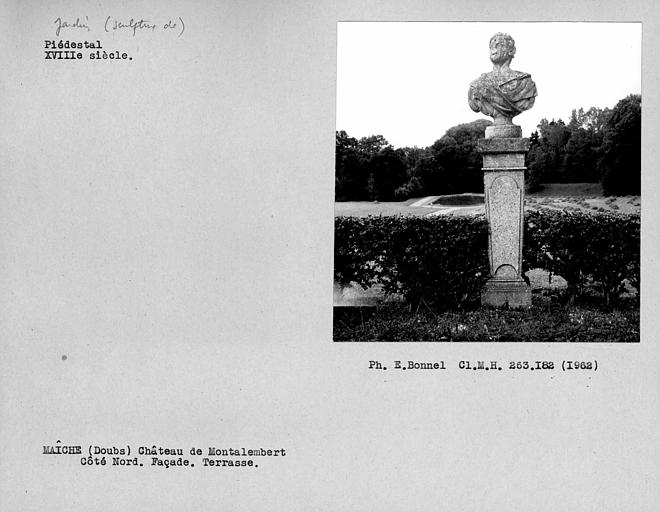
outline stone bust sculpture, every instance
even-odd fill
[[[510,35],[502,33],[496,33],[490,40],[490,58],[494,68],[490,73],[485,73],[471,83],[468,92],[468,102],[472,110],[493,117],[495,125],[486,129],[486,138],[501,137],[520,137],[522,133],[521,128],[512,124],[512,118],[533,106],[537,92],[535,84],[528,73],[512,70],[510,64],[516,52],[515,43]]]

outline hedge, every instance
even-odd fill
[[[335,218],[335,280],[342,286],[354,281],[365,288],[381,284],[386,295],[401,293],[409,303],[425,302],[441,307],[453,307],[478,300],[480,291],[488,277],[487,233],[488,227],[484,215],[470,217],[448,216],[427,217],[373,216],[364,218],[352,217]],[[567,279],[570,294],[579,295],[589,286],[597,285],[607,301],[623,292],[625,280],[639,290],[640,217],[635,215],[543,210],[525,212],[523,271],[534,268],[540,268]]]
[[[441,306],[452,306],[478,298],[480,290],[488,276],[487,233],[487,223],[483,217],[421,217],[382,216],[362,218],[340,217],[335,220],[335,279],[342,286],[352,281],[366,287],[380,283],[386,294],[401,293],[408,302],[414,303],[423,300]]]
[[[622,214],[545,210],[526,212],[523,251],[523,268],[542,268],[555,275],[560,275],[566,279],[571,295],[581,295],[587,286],[596,286],[600,288],[606,301],[616,298],[624,289],[624,280],[628,282],[639,291],[640,283],[640,216],[636,214]]]

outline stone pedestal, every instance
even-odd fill
[[[522,279],[522,252],[525,156],[529,148],[529,140],[521,138],[488,138],[479,142],[479,149],[483,156],[483,163],[486,213],[489,226],[489,245],[490,277],[482,293],[481,304],[495,306],[526,307],[531,306],[531,287]]]

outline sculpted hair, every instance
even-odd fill
[[[507,51],[507,55],[513,58],[516,52],[515,43],[514,39],[508,34],[499,32],[492,36],[489,42],[489,47],[495,40],[499,39],[503,40]]]

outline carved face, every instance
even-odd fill
[[[501,36],[497,36],[490,41],[490,60],[495,64],[501,64],[512,59],[515,52],[515,48],[512,43],[513,41]]]

